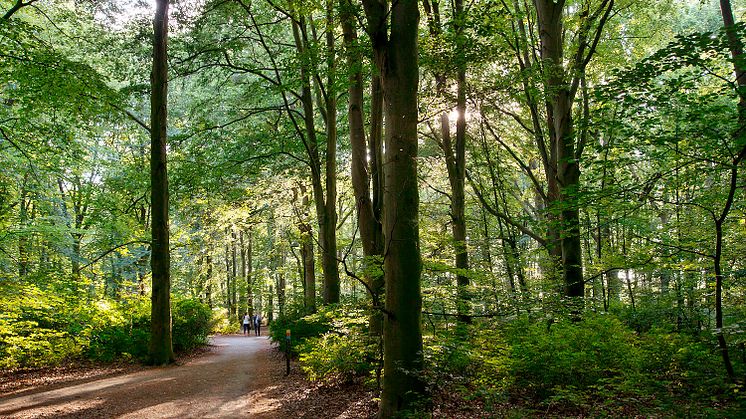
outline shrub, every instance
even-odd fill
[[[97,310],[90,314],[87,332],[89,339],[87,354],[88,358],[105,361],[111,361],[119,357],[143,359],[147,354],[150,332],[150,300],[145,298],[138,298],[121,303],[113,308],[106,304],[97,304]]]
[[[81,338],[61,328],[55,328],[59,314],[70,310],[70,302],[56,295],[49,295],[35,285],[23,285],[7,283],[0,283],[0,306],[4,307],[0,314],[0,369],[8,369],[54,365],[64,359],[78,356],[82,351]]]
[[[23,321],[10,324],[4,320],[0,320],[0,369],[10,369],[32,367],[39,367],[57,364],[64,359],[79,355],[80,349],[75,340],[66,333],[38,327],[37,323],[33,321]]]
[[[368,319],[365,310],[349,306],[323,307],[315,314],[296,319],[286,317],[277,320],[270,325],[270,335],[273,341],[284,347],[286,329],[291,331],[292,341],[291,352],[299,357],[302,368],[312,380],[325,380],[334,379],[351,380],[356,377],[366,376],[376,369],[377,340],[368,336]]]
[[[584,320],[576,323],[565,321],[549,326],[545,323],[528,325],[526,321],[517,321],[508,327],[506,340],[512,347],[510,359],[507,363],[509,376],[512,381],[511,391],[514,397],[536,397],[542,400],[556,398],[565,399],[575,405],[577,393],[584,393],[592,386],[599,385],[602,381],[640,370],[642,353],[638,346],[638,341],[634,334],[619,321],[610,316],[588,314]]]
[[[116,359],[141,359],[147,355],[150,332],[150,299],[137,296],[117,302],[109,300],[90,301],[74,294],[56,294],[34,285],[2,284],[0,288],[0,303],[5,309],[0,314],[0,369],[52,366],[66,359],[84,356],[90,359],[105,361],[112,361]],[[174,350],[179,351],[189,350],[206,343],[213,324],[210,309],[199,301],[188,299],[175,299],[172,308]]]
[[[369,375],[375,369],[376,347],[369,336],[354,332],[346,334],[341,334],[333,332],[328,332],[319,337],[307,339],[300,350],[300,361],[302,369],[306,372],[311,380],[325,380],[338,379],[349,382],[355,378]]]
[[[175,301],[172,307],[172,318],[173,330],[172,334],[174,350],[177,352],[189,350],[207,344],[208,336],[212,329],[213,323],[211,318],[212,314],[211,309],[205,304],[195,299],[184,299]]]
[[[270,324],[269,331],[270,337],[272,341],[280,345],[284,345],[287,330],[290,330],[293,344],[292,348],[295,355],[299,355],[297,351],[299,344],[310,338],[318,337],[332,329],[331,312],[322,310],[320,312],[297,319],[286,317],[279,318]]]
[[[231,318],[227,317],[223,309],[213,309],[211,316],[211,332],[218,334],[234,334],[240,332],[241,326],[236,319]]]

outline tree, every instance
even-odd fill
[[[464,28],[466,17],[463,0],[454,0],[451,23],[454,29],[454,48],[456,52],[452,54],[457,63],[451,65],[455,66],[456,92],[455,110],[456,116],[456,129],[455,138],[451,135],[450,106],[440,112],[440,140],[438,144],[444,155],[451,192],[449,196],[451,224],[455,257],[455,267],[457,271],[457,308],[460,322],[465,323],[470,321],[467,286],[469,286],[469,279],[465,272],[469,269],[469,259],[467,245],[466,204],[465,184],[466,178],[466,59],[463,50],[465,46],[464,37]],[[428,16],[430,35],[436,38],[442,37],[444,31],[441,26],[440,6],[438,0],[424,1],[424,8]],[[447,88],[449,68],[437,70],[435,77],[438,95],[448,100]]]
[[[376,66],[381,76],[384,95],[385,137],[384,175],[385,181],[383,225],[384,239],[384,268],[386,298],[384,328],[384,376],[379,417],[388,418],[413,408],[424,391],[423,383],[417,375],[423,365],[421,319],[421,259],[419,245],[419,197],[417,177],[418,125],[418,52],[417,39],[419,16],[418,3],[413,0],[406,0],[393,3],[389,11],[387,4],[372,0],[363,0]]]
[[[153,47],[153,66],[151,76],[151,175],[152,233],[151,256],[152,284],[151,333],[149,351],[150,362],[157,365],[171,363],[174,359],[172,344],[170,294],[171,294],[168,204],[169,200],[167,167],[166,166],[168,78],[168,61],[167,50],[168,28],[168,0],[157,0],[153,26],[154,30]]]
[[[539,38],[541,42],[540,54],[543,70],[548,144],[544,146],[543,139],[538,143],[548,185],[549,210],[559,214],[551,229],[551,234],[559,246],[565,295],[571,297],[584,297],[584,290],[579,211],[577,200],[580,184],[580,161],[585,145],[585,137],[576,134],[574,124],[573,105],[586,68],[594,54],[604,28],[614,6],[614,0],[604,0],[592,11],[589,1],[582,4],[580,28],[576,34],[577,45],[570,63],[570,68],[565,68],[564,17],[566,1],[535,0]]]
[[[720,0],[720,6],[725,30],[733,63],[736,87],[738,95],[738,126],[732,135],[736,147],[740,146],[740,150],[733,156],[726,202],[719,214],[713,214],[716,237],[714,260],[714,268],[716,283],[716,327],[718,331],[717,336],[720,349],[728,376],[732,380],[735,374],[729,357],[728,348],[723,332],[722,286],[724,278],[721,265],[723,234],[723,225],[731,210],[738,185],[738,168],[746,158],[746,71],[742,64],[743,48],[741,40],[737,34],[731,6],[729,0]]]
[[[382,318],[380,314],[380,300],[384,285],[384,278],[378,268],[379,260],[383,253],[383,234],[381,220],[381,209],[383,198],[382,138],[381,133],[383,101],[379,75],[372,75],[371,86],[370,132],[366,139],[364,110],[363,59],[362,51],[355,24],[355,10],[348,0],[340,0],[340,18],[342,26],[349,70],[348,105],[349,132],[351,149],[351,178],[356,204],[356,215],[365,264],[364,269],[367,287],[375,307],[370,320],[371,334],[379,336],[382,332]]]

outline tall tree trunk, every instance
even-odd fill
[[[253,283],[252,279],[253,271],[253,260],[252,256],[253,250],[253,245],[252,230],[248,230],[245,235],[246,239],[244,244],[243,238],[244,236],[243,230],[241,233],[242,243],[241,245],[242,249],[242,262],[244,275],[244,279],[246,284],[246,312],[251,316],[253,316]]]
[[[326,36],[327,72],[326,90],[324,94],[326,134],[326,157],[325,190],[326,194],[325,203],[325,217],[324,266],[324,277],[323,296],[325,304],[331,304],[340,302],[340,282],[337,255],[336,227],[337,221],[336,205],[337,195],[337,170],[336,166],[337,160],[337,92],[335,87],[336,77],[336,61],[334,0],[326,0]]]
[[[209,246],[207,250],[206,261],[206,280],[205,298],[209,308],[212,309],[214,308],[212,297],[212,273],[213,269],[212,260],[212,250]]]
[[[456,142],[452,152],[447,154],[447,159],[452,161],[449,170],[449,179],[452,193],[451,214],[453,225],[453,235],[455,250],[456,267],[459,271],[457,275],[458,297],[458,313],[460,322],[471,322],[468,289],[470,280],[464,273],[469,269],[469,261],[467,249],[467,232],[465,210],[465,163],[466,125],[466,66],[463,59],[458,62],[457,77],[457,99]],[[463,48],[463,35],[464,11],[463,0],[454,0],[455,9],[454,16],[457,38],[457,48]]]
[[[313,96],[311,86],[311,80],[312,72],[305,65],[301,65],[300,73],[301,77],[301,100],[303,111],[305,130],[304,143],[310,163],[312,187],[319,230],[318,236],[321,255],[323,274],[323,295],[324,303],[334,303],[339,302],[339,276],[336,252],[336,143],[337,136],[336,121],[336,100],[333,86],[327,86],[329,90],[327,94],[325,111],[326,119],[327,149],[327,158],[325,168],[326,180],[326,194],[322,177],[322,169],[314,118]],[[293,34],[297,51],[300,56],[309,53],[306,25],[304,16],[293,21]],[[329,49],[328,53],[333,54],[333,35]]]
[[[231,313],[235,319],[241,320],[241,316],[238,307],[238,288],[237,284],[238,274],[238,263],[237,256],[238,252],[237,245],[237,237],[235,229],[231,228],[231,247],[232,279],[230,293],[231,291]]]
[[[380,192],[375,190],[371,193],[371,176],[369,172],[368,161],[369,155],[374,165],[377,161],[373,138],[368,144],[365,133],[363,109],[364,109],[362,64],[362,59],[359,49],[357,32],[351,4],[348,0],[340,0],[340,18],[342,23],[344,39],[347,50],[347,66],[355,69],[350,76],[348,93],[349,97],[348,116],[350,128],[350,142],[352,151],[351,168],[351,175],[356,205],[357,223],[363,250],[365,279],[375,308],[369,320],[371,335],[380,336],[383,330],[383,318],[380,314],[379,304],[384,280],[374,265],[380,262],[376,258],[383,254],[382,226],[374,212],[373,197]],[[379,169],[373,168],[370,172],[377,173]],[[376,187],[378,182],[373,182]]]
[[[227,242],[224,247],[224,258],[225,274],[226,280],[222,288],[224,291],[224,305],[226,310],[226,314],[229,319],[233,320],[233,309],[231,295],[232,285],[233,279],[231,273],[230,246]]]
[[[304,313],[309,314],[316,313],[316,292],[315,263],[313,243],[313,235],[312,226],[307,222],[309,202],[306,188],[301,183],[297,189],[293,189],[294,194],[293,199],[294,204],[298,199],[298,193],[301,197],[301,208],[294,207],[294,211],[298,220],[297,227],[299,231],[300,253],[302,268],[302,276],[304,295],[303,301],[304,305]]]
[[[384,269],[386,280],[386,315],[384,323],[384,375],[379,417],[390,418],[412,408],[425,390],[418,372],[423,368],[421,318],[421,261],[419,243],[419,196],[417,176],[418,123],[418,104],[417,97],[419,76],[417,39],[419,16],[418,3],[414,0],[403,0],[393,3],[391,10],[387,11],[385,5],[375,0],[363,0],[377,66],[382,76],[385,102],[386,141],[385,154],[385,180],[383,229],[385,238]],[[386,31],[386,16],[390,17],[390,36]]]
[[[443,151],[451,190],[450,201],[450,212],[455,259],[457,286],[457,306],[458,318],[461,323],[470,323],[468,295],[467,288],[469,284],[469,278],[465,274],[469,267],[466,238],[467,234],[465,214],[465,155],[466,121],[465,117],[466,107],[466,86],[465,63],[458,59],[456,81],[457,94],[456,101],[456,137],[454,142],[451,134],[449,109],[444,109],[440,116],[441,141],[440,145]],[[438,2],[424,1],[424,7],[428,17],[431,35],[437,36],[442,33],[440,13]],[[457,51],[463,41],[463,20],[464,16],[463,0],[455,0],[452,19],[456,32]],[[436,82],[439,96],[446,97],[447,77],[445,73],[436,75]]]
[[[565,32],[564,23],[565,0],[534,0],[537,14],[538,31],[541,45],[540,54],[543,64],[546,116],[549,141],[548,151],[541,142],[540,149],[544,162],[545,174],[548,184],[548,210],[559,212],[559,220],[550,220],[549,239],[553,243],[558,237],[565,296],[580,298],[584,296],[579,210],[577,200],[580,183],[580,171],[579,160],[584,148],[584,138],[577,139],[575,134],[572,107],[586,67],[594,53],[599,37],[614,5],[614,0],[603,0],[591,14],[590,5],[582,5],[579,13],[580,23],[576,35],[577,41],[576,50],[569,64],[569,70],[565,68],[564,49]],[[594,21],[597,27],[592,31]]]
[[[244,237],[244,231],[239,229],[238,238],[238,244],[240,259],[240,267],[241,279],[246,286],[246,296],[251,288],[248,286],[247,275],[246,245]],[[238,308],[239,316],[240,318],[248,312],[248,303],[245,309]],[[243,296],[239,295],[239,301]],[[244,301],[248,301],[248,298],[242,300]],[[240,304],[243,305],[243,302]]]
[[[301,224],[301,247],[300,251],[303,264],[304,298],[304,306],[306,314],[311,314],[316,312],[315,261],[312,236],[312,231],[309,224]]]
[[[371,276],[371,291],[381,300],[385,292],[385,276],[382,269],[383,261],[384,244],[383,223],[384,192],[385,182],[383,164],[384,160],[383,153],[383,88],[380,75],[372,74],[370,91],[371,97],[371,105],[368,150],[370,158],[369,164],[372,190],[372,207],[374,226],[374,251],[371,256],[376,266],[375,272],[382,272]],[[380,311],[372,314],[370,333],[375,336],[382,336],[384,319]],[[380,387],[380,367],[377,371],[377,381]]]
[[[149,359],[152,364],[168,364],[174,360],[171,330],[169,226],[168,205],[169,200],[166,151],[167,135],[167,95],[168,65],[167,56],[168,0],[156,0],[156,9],[154,21],[154,41],[153,66],[151,76],[151,161],[152,251],[151,263],[152,275],[152,287],[151,332],[149,348]]]
[[[734,377],[734,371],[729,357],[728,346],[723,331],[722,288],[724,278],[721,265],[723,232],[723,225],[731,209],[738,183],[738,167],[746,157],[746,145],[744,145],[733,160],[730,172],[728,199],[719,217],[715,218],[716,236],[714,263],[716,286],[716,323],[717,337],[727,374],[732,381]],[[740,63],[743,55],[743,45],[735,30],[735,22],[729,0],[720,0],[721,12],[733,59],[734,71],[736,78],[736,83],[739,89],[738,118],[739,127],[733,134],[735,144],[743,144],[743,139],[746,134],[746,95],[743,90],[746,86],[746,72]]]
[[[283,251],[280,258],[279,268],[276,273],[277,279],[277,298],[279,314],[279,318],[283,318],[285,316],[286,294],[286,276],[284,271],[284,267],[286,262],[286,253]]]
[[[267,325],[268,325],[273,321],[274,317],[274,287],[275,286],[271,285],[269,287],[267,308],[266,313],[267,311],[266,321],[267,319]]]
[[[18,267],[19,275],[21,278],[26,276],[29,272],[28,237],[29,237],[28,233],[24,231],[19,235],[18,242]],[[28,193],[26,185],[29,177],[29,173],[24,174],[24,179],[20,193],[20,206],[19,223],[23,228],[27,228],[28,218],[28,202],[27,197]]]

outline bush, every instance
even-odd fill
[[[493,327],[484,327],[486,323],[474,323],[469,327],[467,337],[452,330],[432,336],[426,336],[424,340],[425,382],[433,393],[442,392],[453,393],[455,389],[464,394],[486,396],[491,399],[500,398],[499,394],[504,393],[506,378],[510,356],[500,329]]]
[[[348,334],[341,334],[333,332],[329,332],[319,337],[307,339],[300,350],[300,360],[301,366],[311,380],[341,380],[349,382],[358,377],[370,376],[375,369],[376,363],[376,346],[369,336],[363,335],[356,331]]]
[[[512,348],[507,373],[511,380],[511,392],[514,397],[528,397],[556,401],[565,399],[572,404],[577,404],[576,395],[587,394],[587,389],[600,384],[604,380],[620,377],[640,370],[643,355],[636,336],[619,321],[610,316],[588,314],[583,321],[573,323],[569,321],[562,322],[549,326],[545,323],[529,325],[526,321],[518,321],[508,327],[506,340]]]
[[[3,284],[0,288],[0,305],[8,308],[0,313],[0,369],[53,366],[67,359],[82,357],[108,362],[118,359],[142,359],[147,356],[150,333],[150,300],[141,296],[116,302],[105,300],[93,302],[71,295],[57,295],[32,285]],[[198,301],[187,299],[175,299],[173,305],[173,341],[175,351],[186,351],[206,343],[212,326],[210,309]]]
[[[136,298],[111,307],[107,304],[98,304],[96,311],[90,313],[87,333],[89,337],[87,356],[92,359],[106,361],[111,361],[118,358],[131,358],[144,359],[147,355],[150,332],[150,301],[146,298]]]
[[[304,342],[310,338],[318,337],[332,329],[332,312],[323,310],[317,313],[297,319],[286,317],[279,318],[270,324],[269,333],[271,340],[279,345],[285,345],[286,331],[290,329],[293,344],[292,349],[294,354],[298,355],[297,351],[299,344]]]
[[[54,365],[65,359],[79,356],[82,349],[82,338],[61,328],[52,328],[60,314],[70,310],[70,303],[62,297],[45,293],[36,286],[5,283],[0,279],[0,306],[4,307],[0,314],[0,369],[10,369]]]
[[[174,351],[178,352],[190,350],[207,344],[208,338],[213,326],[211,309],[205,304],[195,299],[176,300],[172,307],[172,314],[173,330],[172,334]]]
[[[469,329],[471,335],[464,343],[451,336],[429,337],[425,344],[426,378],[435,390],[451,392],[459,388],[463,398],[479,398],[487,405],[503,405],[508,402],[531,409],[538,407],[568,414],[607,417],[656,415],[665,412],[672,416],[690,416],[695,412],[716,417],[727,417],[729,413],[743,407],[739,387],[727,383],[714,337],[706,334],[698,337],[653,327],[646,333],[638,335],[614,316],[586,313],[583,321],[551,323],[545,321],[532,323],[526,318],[514,319],[509,322],[474,323]]]
[[[211,332],[214,333],[223,335],[230,334],[234,334],[240,332],[241,326],[236,319],[227,317],[224,309],[213,309],[211,316]]]
[[[302,368],[312,380],[330,380],[339,379],[347,381],[357,377],[365,377],[375,370],[377,355],[377,339],[372,339],[368,334],[368,318],[364,310],[347,306],[323,307],[318,313],[295,319],[287,317],[276,320],[270,326],[270,338],[284,349],[286,330],[290,329],[292,340],[291,352],[299,357]]]
[[[80,349],[75,340],[66,333],[38,327],[38,323],[31,321],[23,321],[10,324],[4,318],[0,323],[0,369],[10,369],[54,365],[65,359],[79,355]]]

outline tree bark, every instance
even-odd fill
[[[460,60],[457,64],[456,79],[457,96],[456,101],[456,114],[457,112],[455,144],[451,134],[449,108],[445,109],[441,112],[440,119],[441,141],[440,145],[444,154],[451,192],[450,199],[450,212],[455,260],[457,287],[457,305],[458,320],[462,323],[468,323],[471,319],[469,315],[470,310],[468,293],[469,279],[465,274],[469,266],[466,238],[467,232],[465,214],[465,185],[466,91],[465,63]],[[440,13],[437,1],[430,2],[425,1],[425,10],[428,14],[431,35],[436,36],[442,33]],[[455,0],[452,19],[457,35],[457,43],[462,42],[463,38],[463,21],[464,15],[463,0]],[[447,76],[444,72],[436,75],[436,82],[439,96],[446,98]]]
[[[738,182],[738,167],[746,157],[746,146],[743,146],[733,160],[730,172],[729,187],[729,194],[725,205],[719,217],[715,218],[716,236],[716,247],[714,257],[714,265],[716,284],[716,324],[717,338],[728,377],[733,380],[735,374],[730,359],[726,340],[723,331],[722,287],[724,278],[721,265],[723,233],[723,224],[731,210]],[[720,0],[721,11],[725,30],[728,37],[730,49],[734,64],[734,73],[736,77],[736,83],[739,89],[738,118],[739,127],[733,134],[734,143],[738,144],[746,134],[746,97],[743,91],[746,86],[746,71],[738,64],[743,54],[743,46],[735,31],[735,25],[730,0]]]
[[[316,313],[316,291],[315,264],[312,227],[307,220],[308,214],[307,210],[309,206],[308,197],[306,187],[300,184],[297,189],[293,188],[293,202],[295,203],[298,198],[298,192],[301,196],[301,208],[294,207],[294,211],[298,220],[297,225],[299,232],[300,255],[302,264],[302,276],[304,295],[304,313],[309,314]]]
[[[20,234],[18,240],[18,265],[19,277],[23,278],[29,273],[28,234],[24,233]],[[23,228],[27,228],[28,218],[28,208],[29,204],[27,198],[28,191],[26,186],[29,178],[29,173],[24,174],[24,179],[20,193],[20,202],[19,223]]]
[[[149,361],[157,365],[171,363],[174,359],[172,345],[170,299],[170,269],[168,201],[169,200],[166,151],[167,135],[167,97],[168,63],[167,58],[168,0],[157,0],[154,22],[153,65],[151,76],[151,164],[152,244],[151,268],[152,272],[152,285],[151,334],[149,348]]]
[[[414,407],[425,389],[419,375],[423,365],[421,319],[421,262],[419,244],[419,200],[417,175],[418,123],[418,54],[417,39],[419,16],[418,3],[414,0],[402,0],[393,4],[389,12],[383,3],[374,0],[363,0],[377,67],[382,77],[385,103],[386,140],[385,155],[385,180],[383,229],[385,238],[384,269],[386,280],[386,315],[384,323],[384,378],[379,413],[380,418],[394,417]],[[386,31],[388,15],[390,22],[390,35]]]
[[[374,265],[379,262],[376,258],[383,254],[382,225],[374,213],[373,198],[380,192],[375,190],[371,193],[371,173],[377,173],[379,169],[372,167],[369,173],[368,156],[371,156],[371,163],[375,164],[381,160],[376,159],[377,150],[372,146],[376,143],[372,138],[369,144],[366,140],[363,111],[364,103],[362,64],[362,57],[358,50],[358,37],[351,5],[348,0],[340,0],[340,19],[342,24],[344,40],[347,50],[347,66],[354,70],[350,76],[348,92],[349,96],[348,116],[350,129],[350,141],[352,153],[351,166],[351,176],[355,198],[357,221],[364,258],[364,277],[367,282],[374,306],[378,306],[383,289],[383,279]],[[383,318],[380,314],[379,307],[375,307],[369,321],[371,335],[377,336],[382,334],[383,326]],[[378,186],[380,182],[374,182],[374,186]]]
[[[336,210],[337,190],[337,170],[336,166],[337,160],[337,92],[335,87],[336,71],[336,57],[334,17],[334,0],[326,0],[327,4],[326,34],[327,74],[326,89],[324,93],[326,137],[325,194],[324,209],[325,215],[323,251],[324,271],[323,298],[326,305],[340,302],[340,282],[337,255],[337,239],[336,234],[337,214]]]
[[[247,230],[246,235],[245,248],[242,242],[243,254],[245,257],[243,264],[245,265],[244,270],[244,277],[247,289],[246,300],[246,310],[249,315],[253,317],[253,283],[252,279],[253,273],[253,260],[252,256],[253,250],[253,245],[252,230]],[[243,231],[242,236],[243,238]]]
[[[584,5],[579,13],[580,25],[577,34],[577,48],[570,62],[570,70],[566,70],[564,61],[565,37],[564,18],[565,0],[533,0],[537,13],[537,23],[541,47],[540,54],[543,64],[546,116],[549,144],[548,153],[541,140],[539,147],[544,163],[545,173],[548,184],[548,210],[559,212],[559,220],[550,219],[549,238],[552,243],[558,239],[565,296],[580,298],[584,296],[579,210],[577,200],[580,184],[580,170],[579,161],[584,145],[582,139],[577,139],[575,134],[572,107],[586,67],[594,53],[599,37],[614,4],[614,0],[603,0],[594,12],[590,13],[589,6]],[[592,24],[597,21],[595,31],[591,32]],[[557,249],[553,248],[549,251],[556,255]]]
[[[448,170],[452,194],[451,207],[451,212],[456,267],[458,271],[457,276],[458,302],[457,309],[460,321],[466,323],[471,322],[468,286],[470,282],[465,274],[469,267],[469,262],[467,244],[467,231],[465,211],[465,172],[466,118],[466,69],[464,61],[460,60],[458,64],[457,75],[457,98],[456,109],[457,113],[456,128],[456,141],[452,151],[447,153],[446,161],[451,161]],[[454,16],[458,42],[463,42],[463,25],[464,13],[463,0],[454,0],[455,9]]]
[[[300,70],[301,80],[301,99],[303,111],[305,134],[303,139],[310,166],[313,195],[314,199],[319,230],[318,236],[321,255],[323,274],[323,293],[324,303],[335,303],[339,301],[339,277],[336,253],[336,141],[337,136],[336,123],[336,99],[330,97],[337,93],[328,93],[326,104],[327,158],[325,169],[326,179],[326,194],[322,177],[322,169],[314,118],[313,96],[311,86],[312,71],[302,64]],[[308,44],[305,18],[300,17],[293,21],[293,34],[297,52],[301,56],[308,53]]]
[[[205,298],[208,305],[210,309],[214,308],[212,297],[212,273],[213,269],[212,256],[212,248],[208,246],[206,257],[206,281]]]

